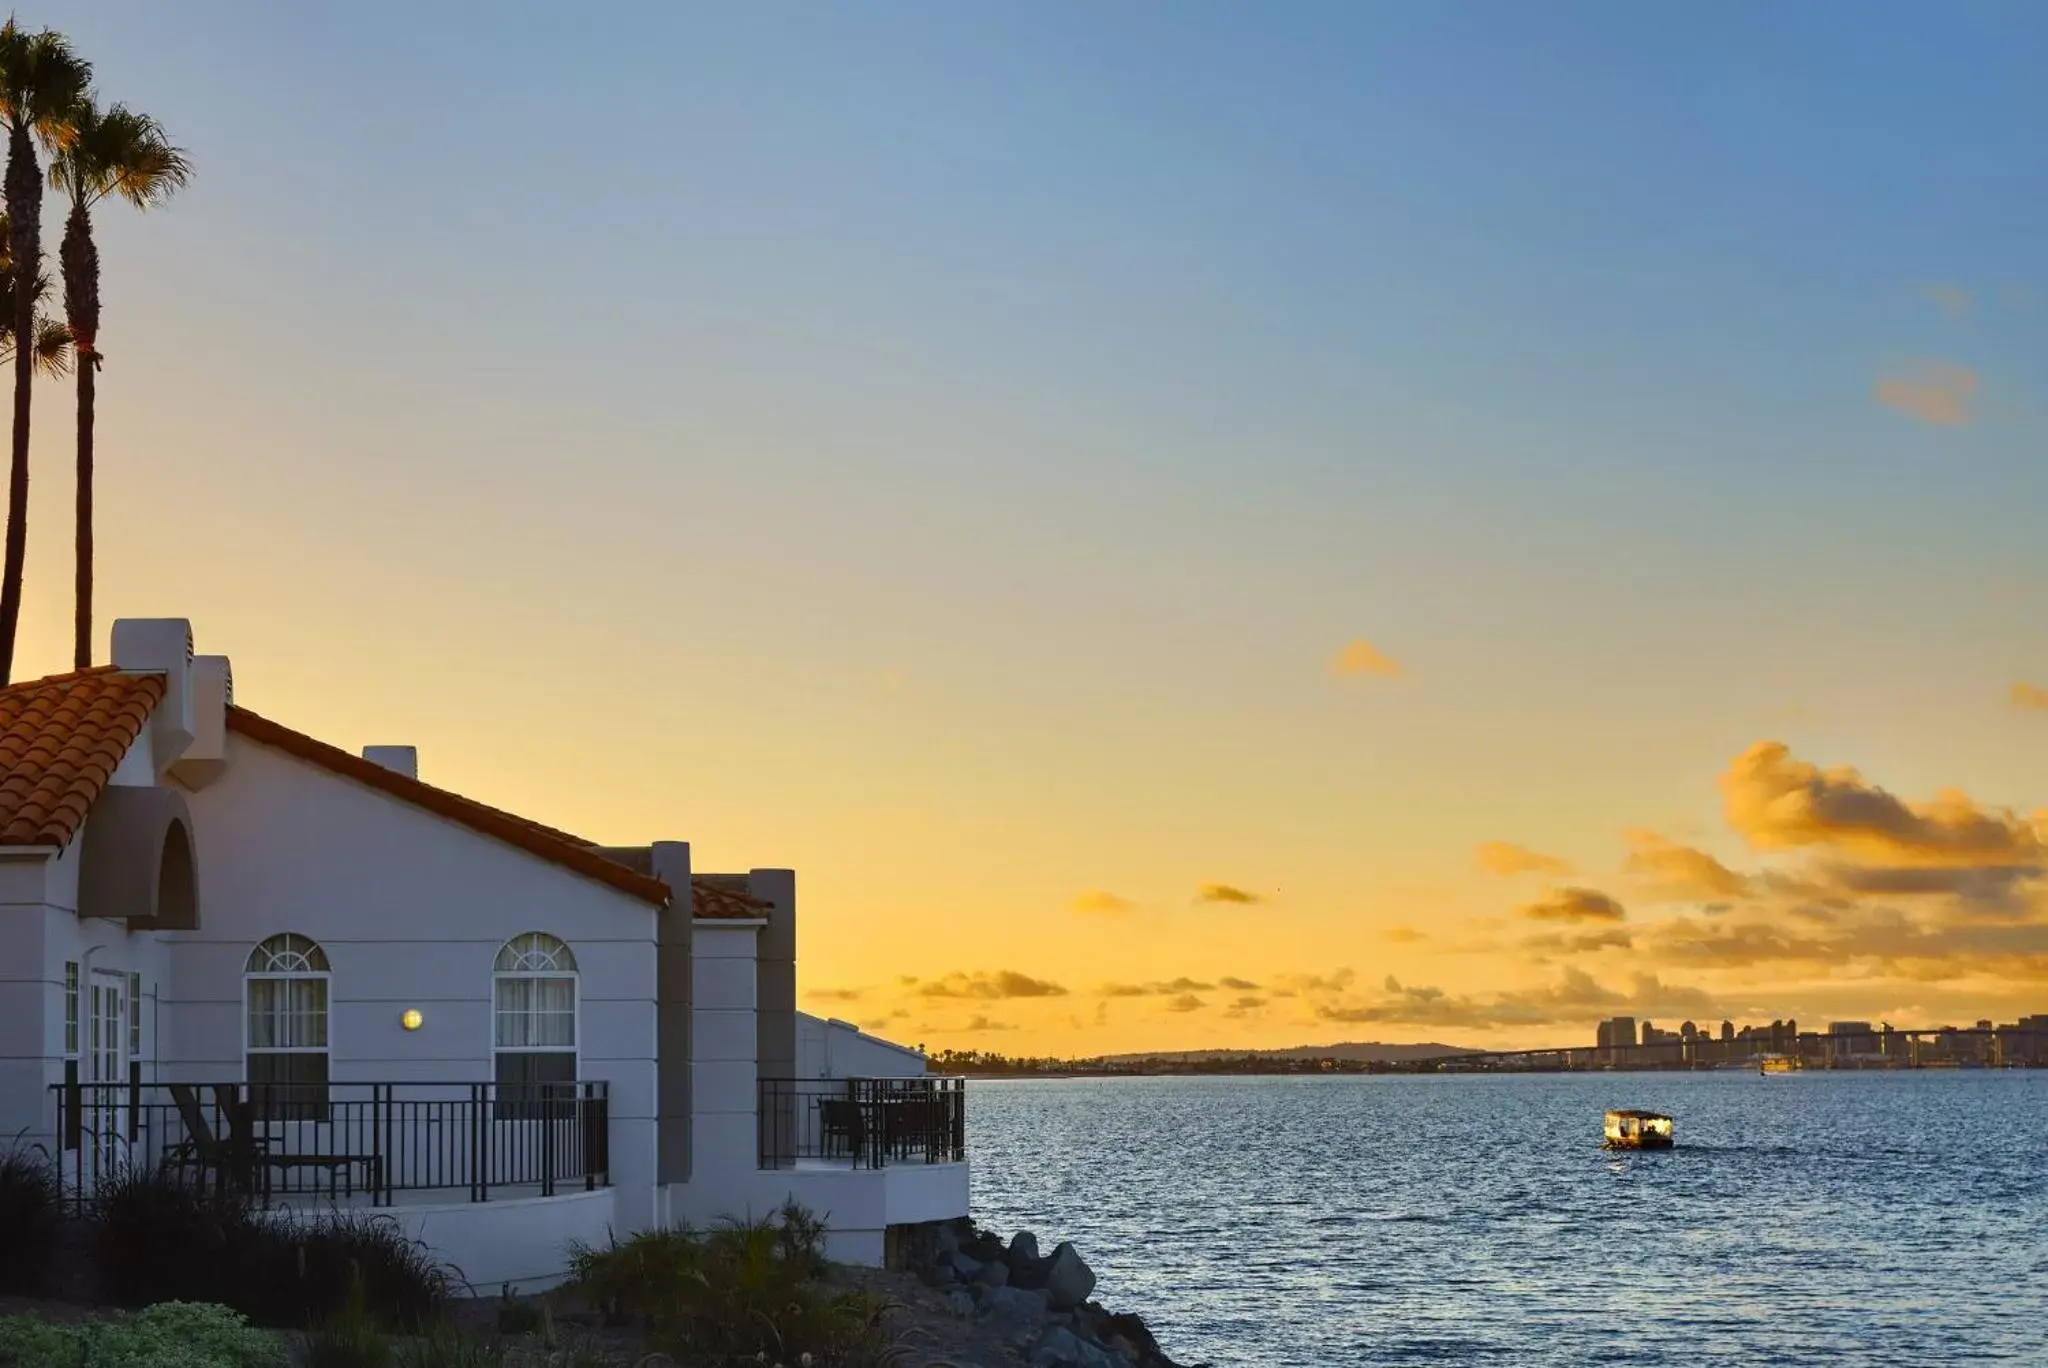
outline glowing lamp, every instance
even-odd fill
[[[403,1029],[409,1032],[418,1030],[423,1023],[423,1014],[417,1009],[406,1009],[400,1019]]]

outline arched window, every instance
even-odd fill
[[[246,1077],[259,1115],[319,1118],[327,1107],[329,965],[321,946],[304,936],[286,932],[266,939],[253,950],[246,965]]]
[[[547,1085],[570,1084],[577,1078],[578,1000],[576,962],[567,945],[557,938],[537,931],[512,938],[499,952],[495,963],[494,1008],[495,1075],[499,1090],[500,1117],[531,1117],[543,1114],[540,1102],[550,1093]],[[560,1088],[554,1095],[565,1100],[569,1090]]]

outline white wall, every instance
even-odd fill
[[[920,1164],[904,1163],[864,1169],[832,1167],[756,1170],[737,1179],[674,1185],[668,1192],[669,1220],[702,1228],[722,1218],[760,1219],[793,1200],[827,1221],[827,1256],[849,1263],[880,1265],[883,1261],[885,1230],[890,1226],[956,1218],[969,1213],[969,1172],[967,1163]]]
[[[494,1297],[509,1283],[516,1293],[532,1293],[558,1286],[565,1277],[568,1249],[573,1242],[602,1248],[619,1225],[615,1220],[616,1190],[602,1189],[553,1196],[479,1202],[455,1201],[425,1205],[404,1204],[372,1211],[377,1219],[391,1219],[409,1239],[425,1244],[435,1259],[449,1266],[460,1278],[471,1296]],[[298,1209],[299,1214],[316,1217],[330,1207],[313,1202]]]
[[[18,1143],[48,1145],[54,1139],[56,1112],[50,1089],[63,1080],[66,1051],[65,964],[79,965],[79,1053],[89,1043],[91,986],[95,972],[142,975],[141,1058],[144,1080],[152,1079],[160,1034],[156,1008],[165,959],[157,932],[130,933],[124,921],[94,918],[81,922],[77,915],[79,871],[85,836],[83,827],[57,855],[0,857],[0,1150]],[[110,784],[147,786],[155,782],[147,728],[117,765]]]
[[[270,935],[290,930],[318,941],[329,959],[330,1078],[338,1082],[484,1082],[493,1079],[493,961],[506,940],[525,931],[544,931],[568,942],[579,969],[579,1077],[610,1083],[612,1168],[621,1227],[635,1229],[654,1220],[655,908],[622,892],[280,751],[231,734],[226,773],[188,798],[195,824],[201,906],[199,931],[162,933],[168,954],[163,1073],[197,1081],[230,1080],[244,1075],[244,970],[251,948]],[[399,1021],[407,1008],[423,1013],[423,1028],[407,1033]]]
[[[928,1071],[925,1057],[913,1049],[865,1033],[850,1022],[797,1013],[798,1075],[804,1078],[921,1077]]]

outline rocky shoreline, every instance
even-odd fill
[[[1094,1299],[1097,1277],[1072,1243],[1063,1241],[1042,1254],[1034,1232],[1018,1230],[1007,1241],[963,1218],[922,1227],[904,1250],[904,1265],[955,1320],[976,1322],[977,1338],[1007,1357],[988,1360],[991,1368],[1023,1363],[1028,1368],[1184,1368],[1164,1352],[1140,1315],[1110,1312]]]

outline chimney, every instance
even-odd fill
[[[193,740],[170,768],[174,778],[195,790],[205,787],[226,769],[226,711],[234,703],[231,664],[225,656],[194,657],[190,667],[190,690],[192,701]]]
[[[372,763],[410,779],[418,779],[417,747],[411,746],[386,745],[366,746],[362,752],[362,758]]]
[[[184,619],[119,619],[112,625],[112,652],[115,668],[125,672],[164,674],[166,694],[152,714],[149,733],[153,765],[160,776],[183,755],[195,738],[195,710],[192,687],[193,641],[190,623]]]

